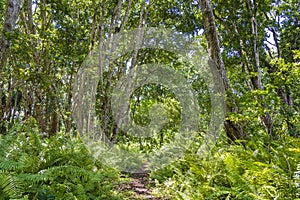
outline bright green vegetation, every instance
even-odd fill
[[[262,140],[263,137],[256,140],[254,139],[248,142],[245,149],[242,145],[237,145],[229,146],[223,143],[216,146],[212,153],[211,157],[199,160],[193,152],[188,153],[184,158],[173,164],[152,174],[152,176],[160,182],[158,190],[164,194],[169,195],[174,199],[268,199],[296,199],[297,189],[293,178],[296,165],[299,161],[299,149],[300,141],[289,137],[283,137],[273,142],[271,148],[270,153],[267,153],[267,147]]]
[[[300,140],[289,136],[282,136],[273,141],[268,152],[267,137],[263,135],[261,137],[253,138],[244,145],[230,145],[226,142],[219,142],[211,152],[211,155],[205,158],[199,158],[195,151],[188,151],[184,157],[169,165],[156,171],[151,172],[150,176],[155,180],[156,184],[152,186],[153,192],[160,196],[168,197],[174,199],[296,199],[296,195],[299,191],[300,177],[299,179],[300,167],[296,164],[300,162],[299,151]],[[134,194],[129,191],[118,191],[117,187],[120,182],[125,182],[120,177],[120,172],[99,162],[90,154],[77,136],[67,135],[61,132],[50,138],[41,138],[35,120],[27,121],[25,125],[15,125],[8,134],[0,138],[1,149],[0,160],[0,199],[41,199],[125,199]],[[200,145],[197,141],[194,145]]]
[[[0,183],[0,199],[39,199],[43,200],[58,199],[123,199],[114,189],[118,183],[119,177],[119,173],[113,169],[103,165],[93,159],[92,155],[88,152],[78,137],[72,136],[67,137],[62,133],[58,133],[49,139],[41,137],[33,120],[28,123],[29,124],[16,126],[10,131],[9,135],[1,137],[0,142],[1,146]]]
[[[236,0],[232,1],[212,0],[98,0],[0,0],[0,200],[20,199],[39,200],[134,199],[134,192],[119,189],[120,184],[130,181],[116,167],[105,164],[104,157],[95,158],[85,145],[80,136],[81,126],[74,120],[77,107],[71,107],[78,97],[72,92],[85,58],[104,41],[113,41],[109,44],[114,54],[119,44],[114,44],[115,35],[140,27],[153,27],[163,30],[171,29],[187,38],[199,41],[199,47],[203,48],[216,68],[216,77],[221,76],[219,84],[224,86],[224,128],[216,134],[221,136],[204,156],[198,153],[198,149],[203,143],[211,123],[211,114],[214,110],[210,95],[212,90],[195,64],[169,49],[143,48],[124,53],[117,52],[117,58],[98,65],[99,79],[95,87],[95,110],[102,133],[120,149],[131,153],[154,154],[173,141],[181,127],[183,105],[174,91],[162,84],[148,83],[131,92],[124,113],[129,112],[130,122],[119,121],[113,112],[114,90],[122,79],[127,87],[131,82],[129,74],[140,74],[136,67],[145,64],[160,64],[175,71],[187,81],[200,109],[192,120],[197,120],[196,135],[182,157],[159,169],[151,171],[150,176],[156,183],[149,185],[154,194],[170,199],[198,200],[207,199],[291,200],[300,199],[300,30],[300,0]],[[134,136],[134,129],[122,129],[123,124],[127,126],[150,127],[147,133],[153,137],[143,138]],[[143,160],[128,153],[125,168],[136,169],[141,167]],[[172,144],[179,147],[182,141],[178,140]],[[169,37],[170,41],[176,43],[176,38]],[[81,112],[81,116],[88,116],[88,112]],[[83,84],[86,91],[92,89]]]

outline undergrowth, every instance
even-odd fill
[[[175,162],[165,167],[151,173],[151,177],[156,180],[154,192],[170,199],[199,200],[228,200],[232,199],[241,200],[266,200],[275,199],[292,200],[299,199],[300,189],[300,139],[283,135],[273,140],[268,147],[268,136],[253,138],[243,145],[235,144],[229,144],[224,140],[220,140],[206,157],[198,157],[197,148],[193,148]],[[119,171],[106,166],[100,161],[95,160],[81,141],[80,137],[58,133],[50,138],[44,138],[38,129],[34,120],[29,120],[26,124],[16,124],[7,135],[0,135],[0,200],[16,199],[45,200],[67,200],[76,199],[80,200],[91,199],[125,199],[132,195],[127,192],[123,193],[117,190],[120,180]]]
[[[205,158],[200,159],[196,152],[189,152],[181,159],[162,169],[152,172],[151,176],[157,180],[157,185],[156,192],[167,196],[171,199],[198,200],[205,199],[218,200],[222,199],[259,200],[269,200],[273,199],[284,200],[296,200],[299,192],[300,156],[300,140],[288,136],[284,136],[273,141],[269,150],[263,137],[253,139],[246,144],[246,146],[233,144],[229,145],[225,142],[221,142],[215,146],[210,155]],[[297,162],[298,164],[298,172],[297,169]]]
[[[43,138],[35,124],[33,119],[26,124],[14,126],[8,135],[0,136],[0,200],[17,199],[44,200],[61,199],[65,200],[72,199],[84,200],[87,199],[124,199],[114,189],[119,179],[118,172],[111,168],[104,166],[93,158],[82,143],[78,137],[58,133],[54,136],[50,138]]]

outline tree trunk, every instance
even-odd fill
[[[0,72],[2,72],[4,65],[6,62],[7,54],[9,49],[10,43],[10,42],[7,36],[8,36],[8,34],[12,32],[17,22],[19,13],[23,5],[23,0],[7,0],[6,9],[5,19],[4,22],[2,34],[0,40]]]
[[[248,137],[240,124],[229,120],[228,116],[230,112],[237,112],[237,107],[234,102],[234,98],[232,94],[227,75],[224,63],[222,58],[221,53],[219,42],[215,20],[210,0],[199,0],[203,21],[205,32],[206,30],[206,38],[207,46],[209,57],[213,62],[218,70],[221,76],[226,92],[229,96],[230,100],[233,101],[233,104],[226,103],[226,119],[224,123],[225,130],[227,135],[230,139],[234,141],[238,139],[244,139]]]
[[[251,69],[252,72],[256,72],[258,74],[252,78],[251,79],[254,89],[259,90],[263,90],[263,85],[261,79],[261,74],[260,59],[258,45],[259,39],[258,34],[257,19],[256,21],[257,12],[257,8],[256,1],[251,2],[249,1],[248,0],[247,5],[248,9],[251,16],[251,21],[253,40],[253,47],[254,61],[253,61],[255,68],[254,70]],[[269,112],[268,111],[268,107],[266,103],[265,102],[265,97],[264,95],[260,95],[261,103],[262,107],[264,108],[265,112],[262,116],[261,114],[261,119],[266,131],[271,138],[272,135],[273,123]]]

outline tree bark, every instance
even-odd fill
[[[259,90],[264,90],[263,85],[261,79],[261,75],[260,58],[258,46],[259,39],[258,34],[258,27],[256,18],[257,14],[257,6],[256,1],[250,2],[252,1],[248,1],[247,4],[248,10],[251,16],[251,21],[253,40],[253,47],[254,61],[253,61],[255,68],[254,70],[251,69],[252,72],[256,72],[258,74],[252,78],[251,79],[254,89]],[[266,103],[265,102],[265,97],[264,95],[260,95],[261,103],[262,107],[264,108],[265,112],[262,116],[261,114],[261,119],[266,131],[271,138],[273,130],[272,129],[273,125],[270,113],[268,111],[268,107]]]
[[[144,26],[145,26],[148,13],[149,9],[146,8],[146,0],[143,4],[140,14],[138,30],[138,34],[136,36],[136,40],[132,57],[132,61],[131,65],[129,69],[129,75],[126,84],[126,96],[129,96],[132,88],[132,80],[134,76],[135,70],[135,66],[137,62],[139,49],[143,38],[144,30]],[[113,136],[112,144],[117,142],[117,137],[121,127],[124,122],[123,116],[122,116],[125,112],[125,116],[129,111],[129,108],[122,105],[121,108],[121,112],[117,118],[117,126]],[[128,17],[126,16],[126,14],[124,18]]]
[[[2,34],[0,40],[0,71],[1,73],[3,69],[6,62],[6,60],[10,44],[8,34],[12,32],[17,22],[19,13],[23,5],[23,0],[7,0],[6,9],[5,19],[4,22]]]
[[[227,75],[224,63],[222,58],[218,35],[214,16],[213,11],[210,0],[199,0],[203,21],[205,32],[206,30],[206,40],[209,57],[212,60],[220,74],[227,94],[229,94],[229,98],[233,101],[233,104],[226,103],[226,119],[224,123],[225,130],[227,135],[230,139],[234,141],[238,139],[243,139],[248,138],[242,127],[239,123],[234,122],[227,118],[230,112],[237,112],[237,107],[234,102],[234,98],[232,94]]]

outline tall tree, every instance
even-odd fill
[[[7,0],[6,5],[5,21],[4,22],[2,33],[0,40],[0,72],[2,72],[3,67],[6,61],[6,59],[10,44],[9,37],[9,35],[13,30],[14,29],[17,22],[19,13],[22,8],[24,2],[22,1],[24,0]]]
[[[247,136],[242,127],[239,123],[231,121],[228,117],[229,112],[237,112],[238,109],[232,94],[232,88],[230,87],[225,67],[222,57],[220,47],[218,35],[215,20],[210,0],[199,0],[202,15],[206,38],[207,46],[209,57],[213,62],[210,63],[215,64],[222,78],[225,89],[228,95],[227,98],[230,98],[231,103],[227,102],[226,109],[227,116],[224,125],[227,136],[232,140],[241,139],[245,139]]]

